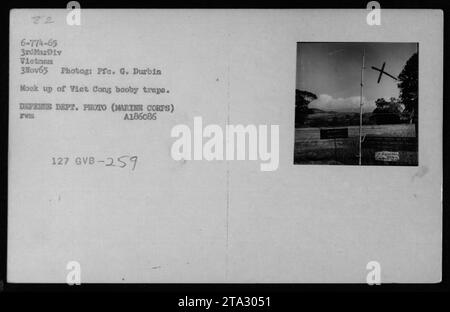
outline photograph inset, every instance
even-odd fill
[[[338,43],[298,42],[297,47],[297,72],[295,102],[295,131],[294,164],[359,165],[383,165],[418,166],[418,43]]]

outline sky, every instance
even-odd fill
[[[391,97],[399,98],[398,82],[387,76],[383,75],[379,84],[377,84],[379,73],[371,68],[373,66],[381,69],[383,62],[387,62],[383,70],[396,77],[400,74],[406,62],[418,49],[418,45],[414,43],[297,43],[297,74],[296,89],[312,92],[317,95],[318,99],[310,103],[308,107],[334,111],[359,112],[361,71],[363,50],[365,51],[364,90],[363,99],[365,103],[363,107],[364,112],[371,112],[375,107],[375,100],[379,98],[389,99]]]

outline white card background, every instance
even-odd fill
[[[366,282],[366,264],[373,259],[381,264],[383,282],[439,282],[441,277],[442,93],[443,20],[441,11],[423,10],[382,10],[382,26],[366,25],[366,10],[82,10],[82,26],[67,26],[65,10],[12,10],[11,15],[10,55],[10,104],[8,242],[8,282],[65,283],[67,274],[66,263],[75,260],[82,265],[81,283],[221,282]],[[374,167],[293,165],[295,84],[297,45],[299,41],[338,42],[419,42],[419,106],[420,112],[419,167]],[[261,172],[258,161],[174,161],[170,155],[172,126],[182,123],[192,126],[194,116],[202,116],[204,124],[280,124],[280,165],[276,172]],[[162,77],[106,77],[62,76],[54,72],[46,76],[19,75],[20,41],[24,38],[57,38],[63,53],[53,66],[102,67],[158,67],[164,71]],[[19,120],[18,103],[29,101],[57,103],[174,103],[175,114],[162,114],[155,122],[126,122],[115,114],[40,112],[35,120]],[[18,89],[24,83],[46,85],[72,84],[137,85],[158,85],[171,89],[170,96],[159,97],[89,94],[25,94]],[[139,160],[135,171],[83,166],[51,167],[51,158],[58,156],[117,156],[138,154]],[[55,24],[33,24],[32,16],[51,16]]]

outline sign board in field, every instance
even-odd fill
[[[331,139],[344,138],[348,138],[348,128],[332,128],[330,129],[320,129],[320,139]]]
[[[395,162],[400,160],[399,152],[387,151],[378,151],[376,152],[375,153],[375,160],[380,161],[386,161]]]
[[[366,136],[362,142],[363,162],[370,165],[384,164],[416,166],[418,165],[418,141],[416,137],[390,137],[370,136]]]

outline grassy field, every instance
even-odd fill
[[[320,139],[320,128],[296,128],[295,133],[294,164],[335,164],[358,165],[359,139],[359,126],[348,127],[348,138],[342,139]],[[415,138],[415,129],[414,124],[395,124],[393,125],[373,125],[363,126],[362,131],[362,136],[373,137]],[[370,165],[393,165],[401,163],[373,162],[373,152],[387,149],[385,144],[380,144],[379,148],[372,146],[369,148],[363,148],[362,159],[363,164]],[[417,151],[402,151],[401,147],[397,147],[403,165],[417,165]]]

